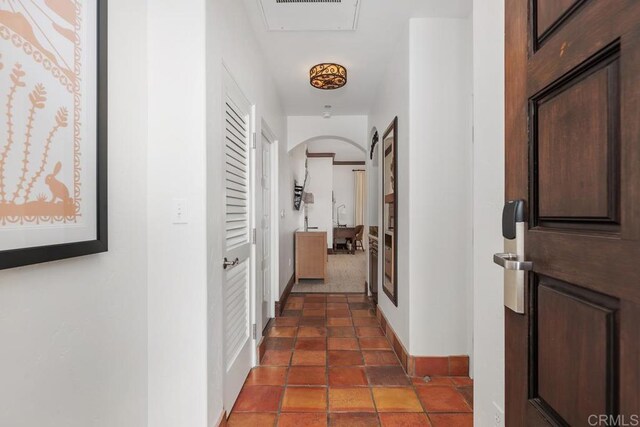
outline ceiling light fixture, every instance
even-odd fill
[[[310,82],[313,87],[323,90],[331,90],[340,88],[346,85],[347,81],[347,71],[345,67],[341,65],[333,63],[322,63],[311,68],[310,73]]]

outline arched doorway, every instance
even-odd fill
[[[367,146],[347,138],[334,135],[318,135],[294,145],[289,151],[296,182],[300,185],[304,181],[304,193],[313,197],[305,197],[301,205],[302,219],[301,228],[311,233],[327,233],[327,276],[322,280],[312,280],[302,277],[294,287],[293,292],[321,292],[325,293],[362,292],[366,289],[367,273],[367,249],[368,244],[366,236],[368,227],[368,186],[369,180],[367,175],[368,159]]]

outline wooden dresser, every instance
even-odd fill
[[[328,259],[327,248],[327,232],[295,232],[295,283],[298,283],[300,279],[319,279],[326,280]]]

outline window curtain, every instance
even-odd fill
[[[355,204],[354,202],[355,210],[355,225],[364,225],[364,211],[366,192],[366,176],[365,171],[354,171],[355,175]]]

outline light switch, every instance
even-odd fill
[[[188,224],[188,220],[187,199],[179,199],[175,198],[177,199],[173,199],[172,215],[173,221],[172,219],[173,224]]]

